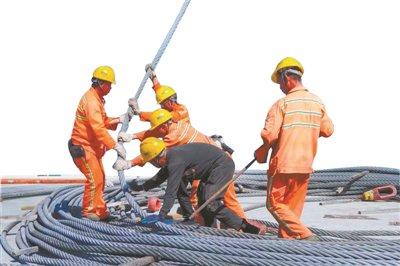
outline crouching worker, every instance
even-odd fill
[[[162,221],[166,217],[173,205],[176,197],[185,211],[193,212],[186,190],[186,186],[190,179],[199,179],[200,183],[199,188],[197,193],[199,204],[202,204],[229,181],[230,181],[234,173],[235,167],[233,160],[226,155],[225,152],[213,145],[202,143],[192,143],[166,149],[165,143],[161,140],[153,137],[148,137],[140,144],[140,151],[145,162],[149,162],[154,166],[161,169],[155,176],[142,184],[138,184],[135,180],[130,184],[130,188],[135,191],[148,190],[157,186],[167,180],[167,187],[165,192],[163,205],[159,213],[158,220]],[[222,200],[227,189],[220,194],[205,208],[201,211],[206,226],[212,226],[217,218],[222,223],[231,228],[249,233],[258,234],[261,230],[235,214],[223,204]],[[119,160],[114,166],[123,169],[129,168],[131,164],[129,161]]]
[[[178,146],[190,143],[204,143],[220,147],[225,147],[224,151],[229,151],[233,152],[233,150],[224,143],[221,136],[216,135],[209,137],[203,134],[186,122],[181,121],[177,122],[174,122],[171,113],[163,109],[158,109],[151,114],[150,119],[151,129],[133,134],[129,134],[124,132],[120,132],[118,139],[127,143],[133,139],[137,139],[141,141],[149,137],[157,137],[162,138],[167,148]],[[228,187],[223,198],[224,204],[228,208],[241,218],[245,218],[245,213],[236,195],[234,183],[231,183]],[[192,188],[190,199],[192,206],[196,208],[198,204],[196,194],[200,180],[195,180],[191,182]],[[140,155],[131,161],[132,166],[143,165],[143,156]],[[195,222],[202,223],[201,219],[199,216]],[[182,207],[183,215],[184,217],[188,215]]]

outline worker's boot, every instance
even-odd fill
[[[98,216],[98,215],[93,213],[89,213],[89,214],[84,215],[84,217],[92,221],[100,221],[109,222],[114,221],[119,219],[119,216],[112,215],[108,213],[102,217]]]
[[[260,230],[258,234],[261,235],[263,235],[270,231],[269,230],[266,226],[266,225],[260,222],[253,220],[246,220],[248,223],[252,225],[257,227]]]
[[[109,215],[102,219],[101,221],[108,222],[110,222],[115,221],[120,219],[120,216],[109,214]]]
[[[262,230],[260,227],[256,226],[249,222],[245,219],[244,218],[241,226],[241,230],[242,228],[243,232],[253,234],[258,234],[262,235],[265,234],[266,230]]]

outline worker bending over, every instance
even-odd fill
[[[150,119],[151,129],[133,134],[129,134],[124,132],[120,132],[118,137],[120,141],[128,142],[133,139],[137,139],[141,141],[149,137],[153,137],[162,138],[167,148],[178,146],[191,143],[204,143],[220,147],[222,147],[221,143],[217,143],[212,138],[205,135],[198,131],[187,122],[182,121],[174,122],[172,114],[166,110],[162,109],[158,109],[150,115]],[[235,193],[234,183],[231,183],[226,192],[223,198],[224,204],[239,217],[245,218],[244,211]],[[143,165],[143,156],[139,155],[139,156],[130,161],[119,161],[115,166],[116,170],[120,170],[127,169],[133,166],[139,165]],[[193,180],[190,200],[193,206],[197,207],[197,199],[196,192],[199,184],[199,180]],[[182,215],[189,217],[193,211],[190,207],[191,210],[185,211]],[[228,147],[230,151],[233,151]]]
[[[184,105],[177,102],[177,95],[174,89],[168,86],[164,85],[160,85],[160,84],[154,71],[151,67],[151,65],[146,65],[146,72],[150,72],[149,76],[153,83],[153,88],[155,92],[156,96],[156,101],[162,108],[171,112],[173,118],[172,119],[176,122],[181,121],[190,122],[189,114],[187,109]],[[150,117],[152,112],[142,112],[138,109],[137,105],[137,101],[134,99],[130,99],[129,104],[136,112],[139,116],[142,121],[150,121]]]
[[[140,185],[134,180],[130,183],[130,188],[135,191],[148,190],[157,186],[167,180],[167,185],[164,197],[163,205],[156,220],[162,221],[169,212],[173,205],[176,197],[181,204],[186,204],[186,209],[191,207],[186,191],[186,186],[191,179],[196,179],[200,180],[199,189],[197,193],[199,204],[202,204],[229,181],[230,181],[234,173],[235,167],[233,160],[220,149],[213,145],[202,143],[192,143],[166,149],[166,145],[162,140],[152,137],[144,139],[140,146],[140,151],[145,162],[149,162],[156,167],[161,168],[154,177]],[[261,230],[235,214],[222,203],[223,196],[226,191],[225,189],[201,211],[206,226],[212,226],[216,219],[231,228],[249,233],[258,234]]]
[[[72,132],[71,138],[68,143],[69,150],[75,164],[86,177],[82,206],[82,215],[92,220],[105,220],[109,218],[109,213],[105,202],[103,198],[105,179],[105,175],[102,163],[102,158],[106,151],[112,149],[116,150],[119,156],[125,159],[125,149],[113,140],[107,130],[116,130],[118,123],[124,123],[125,115],[117,118],[111,118],[107,116],[104,107],[105,101],[103,97],[109,93],[111,89],[111,84],[115,84],[115,75],[113,69],[108,66],[101,66],[95,69],[92,79],[92,86],[83,96],[80,101],[76,112],[74,126]]]
[[[272,81],[279,84],[282,91],[286,96],[275,103],[269,111],[261,135],[264,145],[256,151],[257,162],[264,163],[269,149],[272,148],[272,154],[269,162],[266,205],[270,212],[279,223],[279,237],[301,239],[315,240],[316,238],[306,226],[300,220],[307,191],[310,175],[313,171],[312,164],[317,151],[317,142],[319,137],[330,137],[334,130],[332,122],[328,116],[324,105],[318,97],[307,90],[302,84],[303,66],[294,58],[288,57],[280,61],[272,75]]]

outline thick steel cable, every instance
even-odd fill
[[[321,237],[322,242],[294,241],[281,240],[273,236],[258,236],[199,226],[178,224],[174,225],[165,225],[166,229],[156,225],[145,225],[136,224],[134,220],[128,218],[111,224],[91,221],[74,217],[69,213],[68,208],[77,207],[82,193],[82,188],[67,187],[53,193],[39,204],[32,214],[37,213],[37,218],[32,217],[27,221],[21,222],[21,227],[17,232],[15,240],[19,249],[24,249],[36,243],[41,248],[37,254],[16,256],[16,260],[23,262],[32,263],[62,265],[85,264],[89,259],[92,263],[113,264],[127,263],[135,257],[152,255],[161,258],[160,265],[167,264],[176,265],[181,263],[185,264],[210,265],[215,264],[268,265],[305,265],[337,264],[344,265],[395,265],[399,263],[400,251],[400,240],[383,240],[366,237],[367,236],[386,236],[400,235],[399,231],[380,231],[374,230],[352,231],[332,231],[315,228],[309,228]],[[119,188],[107,188],[105,195],[105,199],[110,202],[124,199]],[[145,197],[136,194],[135,200],[143,206]],[[276,228],[278,224],[265,221],[260,221],[270,227]],[[2,246],[8,245],[4,230],[2,236]],[[55,256],[51,259],[46,252]],[[258,178],[259,174],[249,175]],[[395,176],[393,180],[398,181],[398,177]],[[332,176],[325,177],[330,181]]]
[[[157,52],[151,64],[154,70],[157,66],[168,45],[178,26],[191,0],[185,0],[175,20],[165,38]],[[133,197],[126,191],[127,184],[126,183],[124,172],[123,170],[118,171],[119,180],[121,185],[125,192],[125,196],[128,202],[133,208],[137,214],[141,217],[146,217],[147,213],[141,210],[139,206],[135,201]],[[139,87],[134,97],[137,101],[149,77],[150,70],[145,74]],[[121,127],[120,132],[125,132],[128,130],[130,119],[130,108],[128,108],[124,121]],[[123,142],[119,142],[119,144],[123,146]],[[116,160],[121,159],[120,157]]]

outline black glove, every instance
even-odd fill
[[[129,185],[130,190],[135,191],[142,191],[144,190],[144,186],[142,184],[140,185],[137,183],[136,179],[135,179],[131,181]]]

